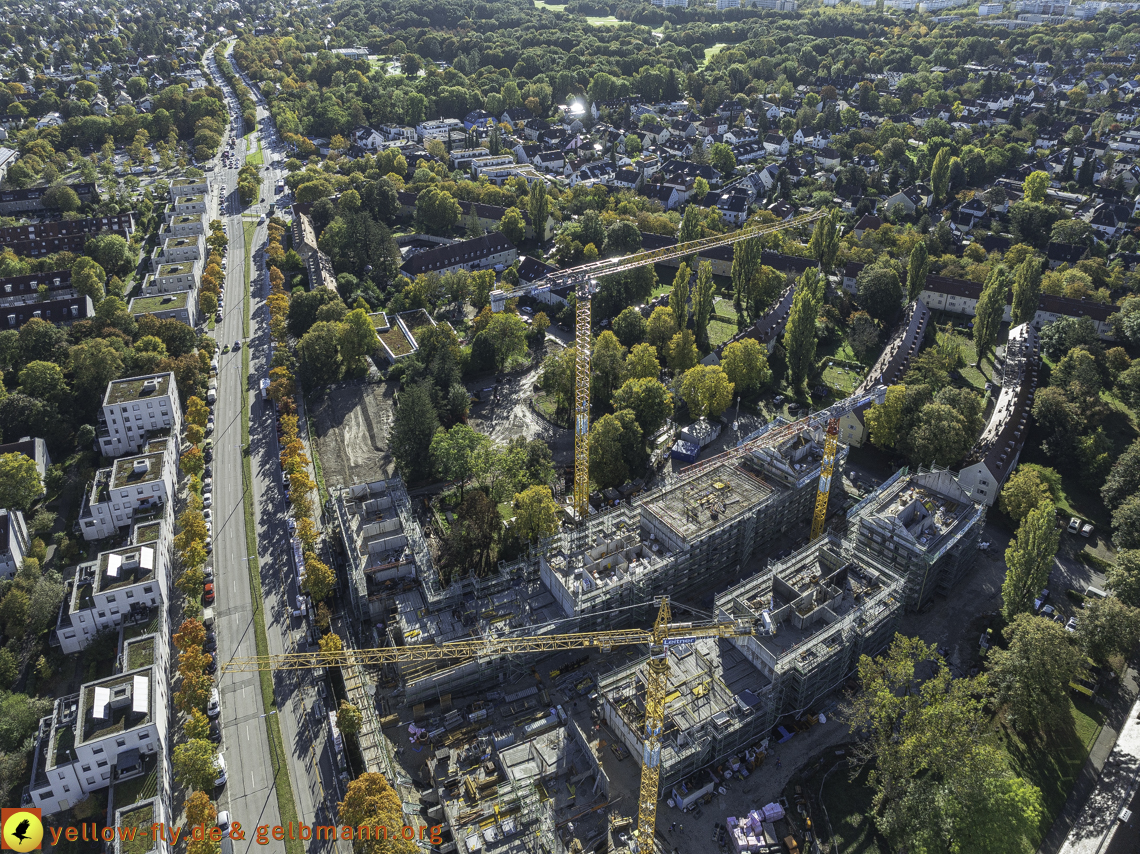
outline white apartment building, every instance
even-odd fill
[[[203,216],[207,215],[207,197],[203,194],[197,195],[186,195],[175,198],[165,207],[164,216],[168,222],[176,217],[195,214]]]
[[[180,214],[172,216],[167,223],[166,230],[159,234],[159,239],[164,241],[172,237],[191,237],[195,235],[206,235],[207,231],[204,214]]]
[[[206,247],[203,235],[199,234],[180,236],[168,236],[156,250],[152,258],[152,268],[157,269],[166,265],[200,262],[204,263],[206,256]]]
[[[450,132],[455,131],[464,132],[465,128],[463,122],[457,119],[441,119],[422,122],[416,126],[415,131],[418,138],[425,142],[430,139],[439,139],[446,140]]]
[[[676,7],[687,8],[688,0],[650,0],[651,4],[660,7]]]
[[[102,552],[96,559],[79,565],[69,599],[62,606],[55,630],[55,638],[63,652],[69,655],[83,650],[99,632],[116,629],[120,626],[145,625],[157,616],[161,628],[166,629],[166,609],[171,581],[173,514],[168,505],[151,519],[135,524],[131,545]]]
[[[175,199],[187,196],[206,195],[209,191],[209,183],[207,178],[205,176],[198,178],[180,178],[172,180],[170,187],[170,196]]]
[[[133,523],[136,513],[149,513],[164,506],[174,493],[176,473],[175,438],[150,440],[142,454],[120,458],[111,466],[97,472],[81,509],[79,521],[84,539],[90,541],[104,538]]]
[[[108,384],[103,403],[98,449],[104,456],[115,458],[140,452],[147,440],[166,431],[177,440],[182,431],[181,406],[177,386],[172,372],[114,380]]]
[[[91,793],[114,784],[117,789],[129,780],[153,775],[156,797],[168,806],[171,792],[170,769],[165,757],[170,747],[168,736],[169,681],[164,643],[156,633],[127,640],[120,658],[125,669],[113,676],[83,684],[78,693],[57,699],[52,713],[41,720],[34,748],[31,778],[25,801],[49,815],[66,810]]]
[[[22,565],[23,559],[29,548],[29,538],[23,514],[19,509],[0,509],[0,579],[12,579]]]

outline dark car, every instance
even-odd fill
[[[212,653],[217,649],[217,643],[216,634],[212,631],[208,631],[203,646],[204,651]]]
[[[210,741],[216,744],[220,744],[222,740],[222,735],[220,727],[216,720],[209,723],[209,737]]]
[[[211,449],[206,449],[204,453],[204,458],[207,463],[212,462],[213,454]]]

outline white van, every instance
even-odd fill
[[[223,754],[218,753],[215,758],[215,762],[217,770],[217,776],[215,782],[215,787],[220,787],[226,784],[228,779],[226,765]]]

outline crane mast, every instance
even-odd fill
[[[810,541],[816,540],[823,532],[826,522],[826,517],[831,484],[838,447],[838,418],[833,418],[828,421],[825,433],[825,442],[819,483],[810,537]]]
[[[669,676],[668,647],[707,637],[727,638],[754,634],[754,625],[742,620],[719,620],[707,623],[672,622],[668,596],[660,597],[658,614],[652,629],[626,629],[556,635],[482,638],[444,643],[360,650],[344,649],[333,652],[290,653],[231,660],[220,665],[220,674],[266,670],[305,669],[362,664],[372,665],[449,659],[466,656],[482,656],[595,648],[607,651],[618,646],[648,645],[650,650],[647,678],[646,709],[643,732],[643,761],[638,803],[638,843],[642,852],[652,852],[660,776],[661,745],[665,721],[665,705]]]

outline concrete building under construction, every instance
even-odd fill
[[[936,592],[945,595],[954,587],[974,561],[986,513],[986,506],[974,502],[953,473],[944,469],[910,471],[904,468],[850,510],[848,536],[856,552],[891,568],[902,578],[903,598],[908,609],[918,610],[928,603]]]
[[[663,791],[712,764],[727,763],[750,747],[760,747],[782,715],[803,711],[836,688],[849,675],[861,655],[882,652],[895,633],[902,610],[902,580],[887,567],[854,551],[850,544],[831,533],[716,597],[716,617],[750,621],[758,627],[758,635],[706,640],[668,647],[671,669],[661,762]],[[635,756],[642,756],[641,736],[644,713],[646,670],[643,659],[598,681],[604,720]]]
[[[565,532],[539,559],[541,579],[566,615],[577,617],[582,630],[614,625],[617,619],[629,620],[645,615],[629,610],[613,616],[611,610],[651,602],[657,594],[678,596],[739,577],[752,552],[798,526],[808,524],[818,485],[823,446],[823,431],[804,429],[772,446],[728,454],[700,465],[661,488],[641,496],[635,503],[589,519],[585,531]],[[748,439],[754,439],[786,423],[777,418]],[[840,446],[838,466],[846,459],[846,446]]]

